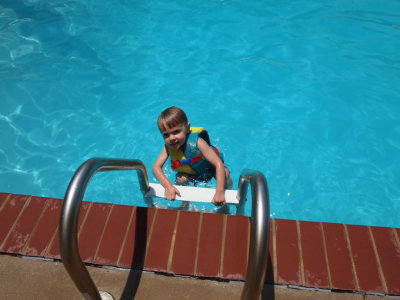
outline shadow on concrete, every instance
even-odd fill
[[[274,282],[274,269],[273,271],[274,266],[273,266],[270,253],[268,253],[268,260],[265,283],[262,292],[261,299],[264,300],[273,300],[275,299]]]
[[[134,245],[133,249],[131,269],[121,296],[120,300],[130,300],[135,298],[143,272],[145,255],[146,253],[147,236],[147,232],[148,209],[144,207],[137,207],[136,210],[135,221],[135,225],[132,224],[131,226],[135,226],[135,234]]]
[[[129,274],[120,299],[123,300],[130,300],[134,299],[137,293],[144,268],[144,263],[146,251],[148,228],[147,229],[148,219],[148,209],[145,207],[137,207],[136,210],[134,223],[130,226],[135,226],[135,234],[132,257],[132,261]],[[274,281],[274,273],[272,261],[270,253],[268,253],[268,261],[265,282],[262,292],[261,299],[264,300],[275,300]]]

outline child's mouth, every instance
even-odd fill
[[[172,142],[170,143],[170,147],[171,147],[175,148],[178,144],[177,140],[176,142]]]

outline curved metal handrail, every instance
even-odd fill
[[[269,198],[267,182],[264,175],[257,171],[246,169],[242,171],[239,179],[238,188],[238,197],[240,205],[244,205],[244,200],[246,196],[249,182],[251,186],[252,204],[252,208],[250,230],[250,243],[248,257],[248,264],[245,284],[241,296],[241,300],[245,300],[258,299],[262,292],[263,287],[266,274],[266,270],[268,261],[268,255],[267,251],[268,247],[269,213]]]
[[[88,160],[81,165],[75,173],[69,184],[64,200],[62,208],[59,230],[60,250],[63,263],[70,276],[81,293],[84,299],[90,299],[101,300],[100,294],[81,259],[78,248],[77,235],[77,229],[80,206],[88,183],[95,173],[103,171],[122,170],[137,170],[138,177],[141,191],[144,195],[149,190],[149,186],[147,172],[143,163],[138,160],[130,160],[99,158],[94,158]],[[244,205],[249,183],[251,184],[252,198],[252,209],[250,235],[250,246],[248,257],[248,267],[246,277],[246,281],[241,296],[241,300],[257,299],[261,294],[265,278],[267,263],[268,234],[269,220],[269,200],[267,183],[263,174],[257,171],[245,169],[240,176],[238,186],[238,197],[240,205]]]
[[[64,265],[70,276],[81,293],[84,299],[91,299],[102,300],[101,296],[82,261],[79,253],[77,239],[77,228],[80,206],[88,183],[95,173],[103,171],[122,170],[137,170],[140,187],[143,194],[149,190],[148,178],[146,169],[144,165],[141,161],[137,160],[109,159],[105,158],[94,158],[88,160],[81,165],[75,173],[71,180],[65,195],[62,207],[59,230],[60,250],[62,260]]]

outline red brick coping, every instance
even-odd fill
[[[224,215],[83,202],[79,219],[79,247],[82,258],[86,263],[200,277],[218,278],[228,280],[244,280],[246,273],[250,218]],[[327,223],[272,219],[270,224],[269,259],[266,282],[272,284],[311,287],[335,290],[354,291],[392,295],[400,295],[400,229]],[[55,259],[60,259],[58,239],[58,224],[62,200],[30,196],[0,193],[0,253],[5,254],[14,254]]]

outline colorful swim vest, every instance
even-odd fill
[[[184,149],[171,149],[167,148],[168,153],[171,159],[171,167],[174,171],[194,175],[201,176],[207,174],[214,173],[214,167],[203,155],[199,149],[197,145],[198,138],[200,137],[206,141],[219,156],[219,152],[217,148],[211,145],[209,136],[205,128],[201,127],[190,127],[190,133],[186,141],[186,144],[182,148]]]

